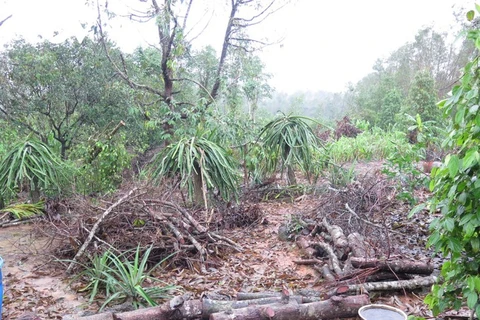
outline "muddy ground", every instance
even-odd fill
[[[223,233],[246,249],[241,253],[232,253],[217,256],[209,264],[208,273],[203,274],[184,268],[172,269],[157,275],[170,284],[177,284],[195,297],[206,296],[214,298],[221,297],[234,297],[235,293],[241,291],[249,292],[270,290],[279,291],[283,286],[292,290],[301,289],[318,289],[321,282],[318,273],[309,266],[299,265],[293,262],[305,256],[293,241],[286,241],[279,239],[279,228],[291,222],[293,217],[310,219],[331,214],[328,218],[335,219],[346,228],[354,229],[359,227],[355,221],[345,215],[336,213],[336,207],[326,207],[322,193],[325,189],[318,188],[319,191],[293,197],[271,197],[258,203],[263,213],[262,218],[250,226],[223,231]],[[64,272],[66,264],[58,263],[52,253],[54,248],[47,237],[41,235],[42,224],[36,223],[0,228],[0,254],[6,262],[3,269],[4,296],[3,319],[16,319],[21,315],[34,314],[40,319],[59,319],[68,314],[87,314],[97,311],[100,303],[88,304],[84,295],[71,289],[69,281]],[[424,249],[430,218],[425,212],[411,219],[407,219],[408,207],[396,205],[377,209],[376,214],[371,217],[372,221],[381,222],[390,228],[395,228],[396,234],[388,235],[390,256],[400,256],[415,260],[431,260],[431,253]],[[380,295],[376,293],[371,295],[372,302],[389,304],[404,310],[407,314],[426,317],[432,316],[422,301],[429,288],[415,292],[388,292]],[[356,165],[357,176],[379,175],[380,162]],[[384,242],[384,230],[371,231],[363,229],[374,237],[370,243],[378,250],[386,250],[378,244]],[[441,262],[437,257],[432,260],[438,269]],[[325,181],[320,181],[318,186],[324,186]],[[78,288],[80,284],[74,283],[73,287]],[[322,209],[331,210],[326,214]]]

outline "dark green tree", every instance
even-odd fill
[[[89,133],[92,127],[101,128],[105,126],[111,121],[125,120],[128,96],[119,80],[115,78],[115,73],[104,56],[100,46],[86,37],[81,43],[74,38],[58,44],[45,41],[35,45],[29,44],[22,40],[15,41],[1,54],[0,63],[0,113],[26,133],[33,133],[46,144],[50,136],[59,143],[61,158],[67,158],[67,152],[80,137]]]

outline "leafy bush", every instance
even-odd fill
[[[81,166],[77,173],[77,191],[86,194],[101,192],[99,193],[109,192],[117,189],[122,181],[122,174],[126,168],[130,167],[132,156],[127,151],[123,142],[126,138],[122,137],[106,142],[97,141],[94,146],[98,151],[98,155],[93,159],[91,159],[92,148],[88,146],[80,146],[74,151],[73,156],[84,160]]]
[[[479,273],[480,265],[480,208],[479,204],[480,194],[480,134],[480,119],[479,100],[480,79],[479,56],[465,66],[461,83],[455,86],[450,97],[438,103],[446,115],[452,116],[452,125],[449,129],[450,133],[446,144],[456,151],[446,156],[443,167],[433,169],[430,188],[433,193],[433,197],[429,203],[431,212],[441,211],[441,215],[432,222],[430,228],[432,233],[427,244],[448,259],[441,268],[442,282],[434,285],[431,292],[425,299],[436,315],[448,308],[459,309],[465,301],[467,306],[475,311],[478,317],[480,313],[479,295],[480,291],[480,277]],[[480,30],[473,30],[468,32],[468,38],[474,41],[476,48],[480,50]],[[468,15],[472,20],[475,12],[469,11]],[[478,5],[476,10],[480,12]]]
[[[195,204],[202,204],[209,189],[213,188],[217,189],[221,197],[226,200],[237,197],[238,193],[238,164],[230,153],[225,149],[213,141],[212,136],[206,137],[205,135],[199,134],[198,136],[188,137],[184,137],[165,148],[155,157],[151,165],[152,176],[154,180],[158,182],[165,177],[176,177],[180,179],[180,186],[187,188],[190,198],[195,200]]]
[[[265,172],[268,174],[275,173],[280,163],[282,169],[287,168],[288,181],[290,185],[296,184],[296,180],[293,166],[298,165],[307,176],[309,178],[314,171],[313,164],[315,149],[318,149],[320,143],[312,129],[304,120],[314,121],[308,117],[288,115],[282,115],[266,124],[260,133],[259,139],[263,144],[266,156],[265,161]]]
[[[337,141],[332,141],[326,145],[330,159],[335,163],[339,163],[365,160],[367,161],[384,159],[395,152],[401,153],[410,151],[412,147],[408,142],[404,133],[397,131],[385,131],[379,128],[375,127],[368,131],[365,131],[354,138],[342,137]]]
[[[54,155],[48,146],[41,142],[27,137],[27,140],[18,142],[12,146],[10,150],[4,157],[0,163],[0,191],[5,200],[9,200],[17,194],[17,192],[25,188],[29,191],[33,202],[38,202],[41,192],[46,193],[50,192],[55,194],[60,193],[62,176],[65,172],[63,167],[64,165],[58,157]]]

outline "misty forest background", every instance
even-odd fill
[[[241,16],[253,8],[247,1],[234,1],[221,53],[209,46],[194,50],[193,41],[187,37],[188,15],[182,15],[175,11],[185,10],[185,4],[175,3],[168,7],[153,5],[151,10],[131,19],[141,21],[156,17],[160,39],[157,47],[138,48],[131,54],[125,53],[108,39],[108,18],[100,19],[101,15],[114,16],[109,10],[99,8],[99,21],[91,26],[91,37],[83,39],[72,38],[60,43],[45,41],[29,43],[22,39],[14,40],[2,49],[0,64],[0,110],[1,132],[0,155],[5,156],[14,144],[25,139],[37,139],[46,145],[70,167],[78,169],[74,179],[76,191],[86,194],[111,192],[121,184],[124,170],[133,166],[138,174],[155,153],[151,151],[187,136],[206,136],[231,152],[250,170],[247,175],[259,178],[262,159],[260,154],[254,154],[239,146],[256,144],[262,128],[279,114],[308,116],[317,122],[310,122],[311,129],[325,140],[330,159],[340,162],[365,159],[386,158],[390,150],[366,150],[375,145],[398,150],[400,144],[407,148],[408,132],[416,128],[429,133],[433,140],[447,124],[435,102],[446,97],[453,86],[460,79],[463,66],[476,54],[473,44],[457,33],[453,34],[441,33],[429,26],[419,30],[412,41],[404,44],[385,58],[379,58],[368,75],[342,92],[309,91],[290,94],[275,91],[269,84],[270,77],[257,53],[266,43],[248,36],[248,29],[263,20],[263,15]],[[365,143],[363,151],[351,150],[351,143],[329,140],[329,133],[344,116],[348,116],[354,125],[363,131]],[[10,193],[3,198],[12,198],[17,187],[11,178],[1,180]],[[474,27],[458,22],[461,32]],[[439,154],[424,152],[421,157],[436,158]],[[62,193],[70,189],[62,186]]]

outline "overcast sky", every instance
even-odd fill
[[[370,72],[376,59],[386,57],[394,50],[409,41],[413,41],[416,33],[423,26],[434,25],[437,30],[444,31],[449,30],[454,21],[453,12],[461,7],[473,8],[474,1],[464,0],[405,0],[401,1],[381,0],[294,0],[289,6],[276,14],[263,25],[262,32],[269,34],[271,39],[284,38],[282,43],[269,47],[261,55],[269,72],[273,75],[271,84],[279,91],[291,93],[298,91],[343,91],[349,82],[355,83]],[[0,46],[16,37],[21,36],[30,41],[37,41],[40,35],[44,39],[61,41],[71,35],[82,37],[86,34],[79,24],[93,22],[95,18],[95,9],[85,5],[86,0],[0,0],[0,21],[12,14],[12,18],[6,21],[0,28]],[[155,41],[155,29],[151,28],[132,27],[128,20],[115,25],[115,31],[110,32],[111,37],[123,48],[128,51],[140,44]],[[227,0],[198,0],[206,5],[218,22],[217,24],[211,23],[211,27],[199,40],[203,43],[211,42],[216,48],[221,44]],[[139,0],[109,0],[110,6],[117,4],[137,4]]]

